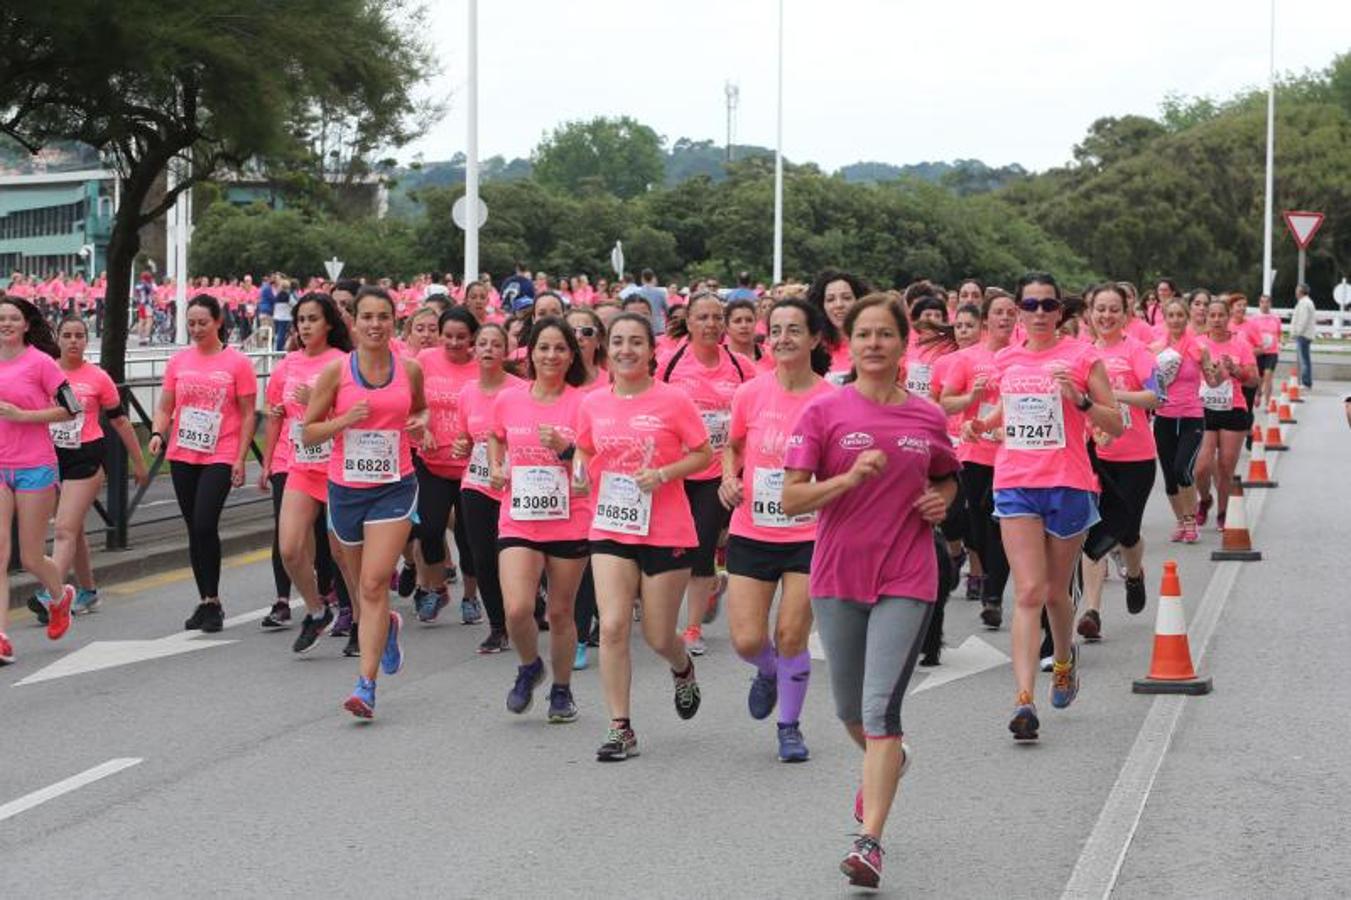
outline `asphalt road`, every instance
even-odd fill
[[[306,659],[288,652],[295,633],[261,634],[255,618],[229,627],[222,634],[186,639],[178,629],[193,605],[191,579],[182,571],[107,588],[103,610],[51,644],[23,615],[11,629],[20,660],[0,671],[0,872],[5,894],[23,896],[803,897],[849,896],[836,865],[855,826],[851,816],[859,757],[833,718],[825,662],[817,662],[802,724],[813,756],[800,766],[775,762],[772,722],[751,722],[744,711],[750,668],[733,657],[722,619],[708,629],[710,651],[698,664],[705,702],[696,719],[683,723],[674,715],[667,672],[644,647],[635,651],[634,721],[643,755],[621,765],[598,765],[593,758],[606,724],[595,668],[575,674],[581,719],[570,725],[547,725],[542,695],[522,718],[507,714],[502,703],[514,675],[515,655],[480,657],[473,652],[486,627],[409,625],[405,672],[382,680],[376,722],[360,725],[339,709],[356,673],[332,637]],[[1148,512],[1150,606],[1143,616],[1125,614],[1121,582],[1108,582],[1104,642],[1084,648],[1084,688],[1069,711],[1053,711],[1042,697],[1042,740],[1035,746],[1015,746],[1005,728],[1013,696],[1006,633],[985,631],[956,595],[948,607],[948,651],[937,675],[918,675],[905,720],[916,754],[883,843],[887,850],[882,896],[1344,897],[1351,876],[1347,709],[1351,672],[1339,543],[1351,488],[1343,472],[1348,435],[1339,395],[1328,386],[1297,410],[1302,421],[1276,469],[1280,487],[1260,499],[1249,491],[1249,516],[1266,561],[1218,565],[1208,559],[1219,538],[1212,528],[1196,548],[1163,543],[1169,522],[1160,488]],[[1215,677],[1215,692],[1183,701],[1132,695],[1131,680],[1147,671],[1160,563],[1177,558],[1201,667]],[[263,610],[272,594],[269,567],[258,555],[235,559],[223,578],[227,617]],[[104,669],[16,684],[55,663],[170,654]],[[105,775],[54,797],[35,793],[108,763]],[[974,670],[976,657],[996,665],[924,690],[924,681]]]

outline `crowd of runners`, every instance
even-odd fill
[[[1244,294],[1180,289],[1164,278],[1140,295],[1130,283],[1102,283],[1072,296],[1048,273],[1030,273],[1006,289],[968,280],[951,290],[923,281],[899,291],[874,290],[852,273],[824,270],[809,285],[661,288],[650,273],[622,287],[540,281],[522,268],[501,285],[428,283],[416,303],[378,283],[315,284],[289,301],[288,348],[261,389],[250,359],[230,344],[230,299],[201,288],[186,307],[189,345],[170,359],[145,450],[165,457],[187,532],[197,598],[183,627],[216,633],[224,623],[219,522],[228,493],[244,486],[250,445],[262,446],[261,486],[273,496],[275,602],[261,626],[292,626],[292,590],[304,603],[291,651],[310,654],[331,634],[359,664],[354,687],[341,706],[360,719],[374,716],[378,680],[401,670],[404,613],[428,624],[450,614],[451,582],[460,581],[459,622],[486,626],[479,654],[516,653],[515,677],[503,687],[506,712],[525,716],[547,683],[547,720],[573,723],[584,708],[605,709],[596,759],[615,763],[638,755],[638,712],[632,708],[632,630],[669,668],[675,714],[691,720],[703,700],[695,661],[707,651],[702,628],[725,610],[733,650],[748,664],[747,714],[776,720],[777,759],[796,764],[811,758],[800,717],[813,668],[807,640],[815,630],[825,651],[837,716],[863,756],[854,812],[861,830],[841,865],[852,884],[876,887],[882,868],[881,840],[899,784],[915,760],[902,723],[903,700],[915,665],[941,665],[946,598],[958,587],[987,629],[1010,628],[1014,679],[1007,729],[1018,742],[1040,737],[1036,677],[1048,671],[1050,707],[1069,707],[1080,688],[1080,641],[1099,642],[1111,623],[1103,588],[1112,556],[1121,570],[1127,613],[1147,608],[1142,520],[1160,471],[1176,527],[1150,541],[1200,542],[1209,521],[1221,527],[1238,454],[1270,392],[1282,327],[1263,296],[1254,315]],[[28,602],[54,641],[100,602],[82,525],[99,488],[108,440],[125,444],[138,482],[149,478],[141,442],[109,377],[84,359],[91,323],[76,309],[55,324],[21,293],[0,297],[0,545],[7,559],[13,518],[21,563],[43,586]],[[13,662],[7,582],[0,596],[0,663]],[[576,696],[572,673],[598,664],[601,696]]]

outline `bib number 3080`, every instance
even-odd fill
[[[511,472],[510,518],[517,521],[543,521],[566,520],[570,515],[570,488],[567,470],[557,466],[513,466]]]
[[[349,429],[344,436],[343,471],[345,479],[354,483],[377,484],[392,483],[399,480],[400,431],[396,430],[371,430]]]
[[[644,537],[649,533],[652,504],[652,495],[642,491],[633,477],[613,472],[604,472],[602,476],[592,525],[599,530]]]

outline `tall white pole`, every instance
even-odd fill
[[[478,167],[478,61],[477,0],[468,0],[468,69],[467,92],[466,183],[466,218],[464,256],[464,283],[466,287],[479,277],[479,225],[478,220],[479,198]]]
[[[190,187],[178,196],[174,205],[175,233],[173,252],[175,260],[174,266],[175,310],[175,344],[187,344],[186,322],[188,265],[187,261],[190,220]],[[177,164],[185,169],[189,163],[182,162]]]
[[[1273,253],[1273,220],[1274,216],[1273,203],[1275,78],[1275,38],[1276,0],[1271,0],[1270,8],[1269,83],[1267,116],[1265,191],[1264,220],[1263,273],[1263,292],[1270,295],[1273,287],[1272,257]]]
[[[783,163],[782,154],[783,132],[783,66],[784,0],[778,0],[778,63],[776,145],[775,168],[774,246],[772,283],[779,283],[782,279],[783,257]]]

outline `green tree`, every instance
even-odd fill
[[[618,118],[598,117],[586,122],[578,121],[565,123],[537,146],[532,155],[533,174],[542,186],[575,195],[592,191],[604,191],[625,199],[637,196],[662,183],[664,171],[661,138],[650,128],[625,115]]]

